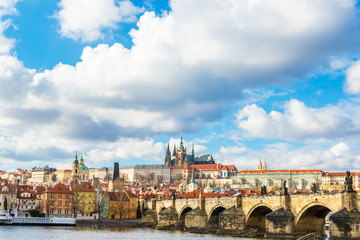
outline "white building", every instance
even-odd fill
[[[151,181],[160,183],[169,184],[170,184],[170,169],[168,166],[164,165],[133,165],[129,166],[119,167],[119,174],[121,178],[123,177],[126,181],[131,183],[140,182],[146,182],[148,181],[150,176],[152,177]]]

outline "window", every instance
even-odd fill
[[[58,214],[61,214],[61,209],[59,209],[58,212]]]

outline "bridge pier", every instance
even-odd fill
[[[292,210],[286,210],[283,208],[281,208],[277,210],[266,215],[266,230],[265,237],[294,237],[295,227],[294,221],[295,219],[295,215],[290,211]]]
[[[360,239],[360,213],[355,209],[351,211],[350,212],[347,208],[343,208],[343,209],[335,213],[331,216],[330,217],[329,222],[330,220],[330,239],[342,239]]]
[[[232,207],[220,213],[219,218],[219,233],[235,233],[239,230],[244,230],[245,228],[246,221],[244,212],[241,208],[237,208],[233,205]]]
[[[198,207],[193,210],[189,212],[185,215],[185,228],[189,230],[192,229],[198,229],[205,228],[207,225],[207,215],[205,211]]]
[[[147,202],[149,207],[152,209],[145,210],[144,205],[143,208],[142,219],[142,223],[148,225],[156,227],[158,223],[158,215],[156,211],[156,200],[154,200],[150,202],[150,206],[149,206],[149,202]]]
[[[177,226],[178,224],[178,214],[175,207],[173,206],[161,210],[158,214],[158,220],[157,229],[168,229],[171,227]]]

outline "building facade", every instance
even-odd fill
[[[346,172],[323,172],[321,190],[329,191],[334,192],[339,192],[343,190],[343,188],[345,180]],[[360,191],[360,172],[352,172],[350,173],[353,179],[353,189],[358,191],[359,189]]]
[[[50,174],[56,171],[56,169],[55,168],[51,168],[46,165],[45,167],[36,167],[32,168],[32,171],[31,180],[29,181],[40,184],[46,182],[46,175],[50,173]]]
[[[233,184],[239,185],[239,188],[259,188],[264,185],[269,190],[276,191],[282,189],[284,184],[288,188],[289,192],[308,191],[310,190],[313,183],[315,183],[320,187],[322,180],[322,170],[312,169],[310,170],[250,170],[240,171],[237,176],[233,177]]]
[[[120,177],[124,178],[127,182],[133,183],[140,182],[159,183],[170,184],[170,169],[168,166],[162,165],[133,165],[129,166],[119,167],[119,173]]]
[[[41,201],[41,212],[47,217],[72,217],[73,201],[73,194],[70,190],[65,184],[59,183],[58,183],[50,189],[46,191],[42,194]]]

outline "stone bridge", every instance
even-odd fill
[[[357,209],[360,209],[360,200],[358,196],[354,191],[350,193],[324,194],[247,196],[222,197],[216,198],[204,198],[201,196],[197,198],[166,200],[155,200],[144,203],[144,207],[143,222],[156,224],[159,229],[176,226],[187,229],[200,229],[205,227],[216,228],[221,232],[228,232],[235,233],[248,228],[254,228],[263,233],[269,237],[290,237],[312,232],[316,232],[320,234],[325,234],[325,218],[331,211],[333,214],[330,218],[330,235],[332,239],[342,239],[360,238],[360,214]]]

